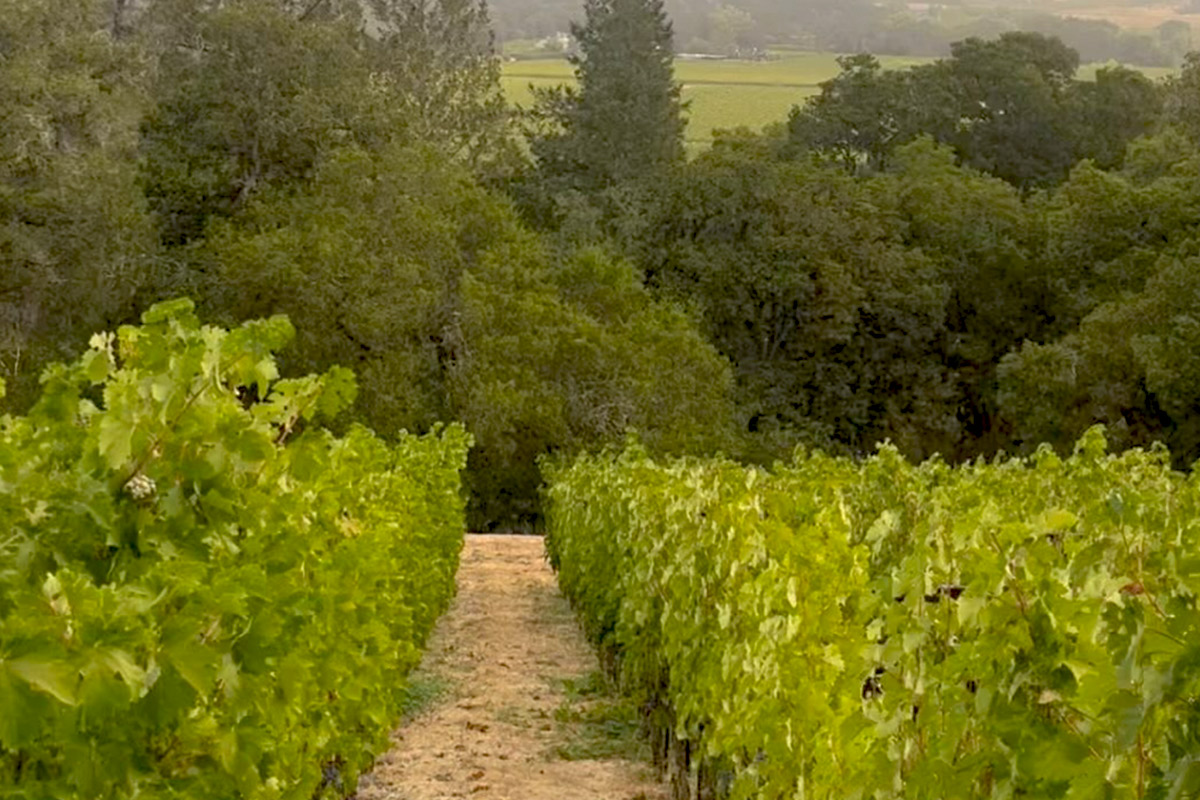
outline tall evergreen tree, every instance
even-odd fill
[[[683,106],[673,74],[672,29],[661,0],[585,0],[585,23],[572,25],[572,33],[578,44],[578,51],[572,58],[579,86],[538,92],[534,117],[541,126],[532,136],[532,152],[543,175],[577,189],[596,190],[655,173],[683,158]]]

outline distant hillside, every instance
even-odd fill
[[[1029,30],[1057,36],[1080,53],[1084,61],[1115,61],[1141,66],[1158,67],[1175,66],[1193,46],[1193,28],[1200,23],[1200,0],[1180,0],[1197,5],[1195,14],[1177,4],[1091,3],[1081,0],[987,2],[952,5],[928,2],[877,2],[862,0],[666,0],[674,24],[676,47],[681,52],[745,55],[782,45],[829,52],[870,52],[890,55],[936,57],[948,54],[950,43],[971,37],[993,37],[1010,30]],[[491,0],[493,22],[501,40],[546,40],[548,50],[557,46],[551,37],[569,27],[570,21],[581,14],[582,0]]]

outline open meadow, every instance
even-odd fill
[[[688,151],[695,152],[711,144],[714,130],[747,127],[757,131],[767,125],[786,121],[791,108],[819,92],[819,84],[838,75],[837,55],[832,53],[785,52],[763,61],[735,60],[690,60],[682,57],[676,61],[676,76],[683,87],[683,97],[689,104],[687,140]],[[511,59],[503,64],[502,84],[509,101],[520,107],[529,107],[532,98],[531,87],[552,87],[574,80],[570,63],[560,57]],[[899,69],[928,62],[932,59],[881,55],[880,60],[886,69]],[[1158,80],[1173,70],[1148,68],[1141,71]],[[1102,65],[1092,64],[1081,68],[1080,77],[1091,78]]]

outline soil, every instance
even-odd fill
[[[577,752],[564,757],[564,741],[579,738],[579,716],[562,713],[571,706],[568,688],[587,682],[597,669],[596,657],[584,640],[544,558],[544,546],[540,537],[468,535],[459,572],[457,599],[441,621],[413,684],[441,687],[439,696],[394,734],[394,747],[360,783],[358,800],[448,800],[453,797],[504,800],[659,800],[667,796],[646,765],[620,757],[580,758]]]

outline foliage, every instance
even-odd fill
[[[796,154],[774,134],[721,133],[713,149],[652,184],[633,184],[592,196],[563,214],[558,237],[574,242],[610,241],[631,257],[657,294],[694,307],[707,337],[735,365],[743,439],[733,451],[766,464],[801,441],[860,452],[887,438],[916,459],[938,452],[955,461],[1004,450],[1024,452],[1043,440],[1065,449],[1093,423],[1108,422],[1117,446],[1167,441],[1182,466],[1200,456],[1187,391],[1167,402],[1147,379],[1149,350],[1135,360],[1129,335],[1158,325],[1138,316],[1160,305],[1137,299],[1164,264],[1195,257],[1200,213],[1195,202],[1200,162],[1185,132],[1170,130],[1132,142],[1115,170],[1084,160],[1052,191],[1027,193],[963,162],[960,152],[927,136],[889,145],[875,168],[842,175],[826,159]],[[1062,82],[1071,68],[1070,55],[1050,50],[1044,72]],[[1136,94],[1142,84],[1116,73],[1109,88]],[[1175,281],[1179,312],[1192,296]],[[1187,335],[1173,332],[1168,338],[1186,348]],[[1187,365],[1172,365],[1168,372],[1188,375]],[[860,59],[862,71],[876,72],[870,59]],[[843,163],[856,162],[853,147]]]
[[[851,448],[867,448],[876,440],[892,437],[913,453],[931,452],[956,434],[950,380],[938,352],[948,297],[935,261],[904,243],[903,230],[888,208],[890,199],[838,171],[803,162],[787,162],[729,139],[729,144],[701,157],[647,193],[634,214],[616,216],[617,238],[636,258],[651,284],[665,295],[697,306],[707,335],[733,363],[742,399],[741,417],[745,432],[813,429]]]
[[[427,430],[445,418],[462,421],[476,438],[467,478],[474,495],[471,520],[476,529],[537,524],[537,457],[550,451],[575,451],[620,439],[630,427],[667,452],[691,452],[725,444],[730,417],[728,368],[685,314],[650,297],[631,268],[597,253],[555,255],[520,223],[507,203],[479,187],[462,168],[447,165],[436,150],[392,147],[377,155],[347,151],[320,167],[307,192],[263,196],[229,223],[213,227],[196,263],[210,289],[207,306],[231,320],[284,312],[302,325],[297,344],[281,363],[289,375],[345,364],[359,373],[363,390],[354,408],[355,417],[388,435],[403,429]]]
[[[1006,33],[994,41],[971,39],[953,45],[950,74],[959,102],[951,110],[962,116],[954,142],[965,163],[991,173],[1021,187],[1050,184],[1062,178],[1077,158],[1070,115],[1064,112],[1071,83],[1080,63],[1078,53],[1065,46],[1060,40],[1027,33]]]
[[[343,410],[354,394],[353,376],[339,368],[320,376],[281,380],[271,354],[290,339],[293,327],[282,316],[248,323],[230,331],[200,325],[186,300],[153,306],[139,326],[97,336],[81,360],[46,370],[42,397],[28,417],[6,417],[0,425],[0,524],[5,531],[0,572],[0,787],[13,796],[72,798],[307,798],[352,792],[357,776],[388,743],[388,732],[405,699],[403,675],[417,663],[421,644],[451,595],[464,523],[458,476],[470,440],[459,427],[387,444],[359,426],[339,440],[315,425]]]
[[[1101,304],[1071,333],[1056,342],[1041,345],[1029,343],[1000,361],[1001,402],[1009,416],[1018,422],[1017,435],[1026,440],[1041,437],[1060,445],[1085,427],[1099,420],[1110,425],[1120,445],[1146,445],[1159,439],[1169,442],[1185,466],[1200,456],[1200,432],[1194,411],[1200,404],[1200,363],[1195,355],[1200,344],[1200,330],[1194,313],[1200,298],[1200,260],[1193,256],[1186,259],[1163,257],[1139,294]]]
[[[1036,212],[1045,220],[1045,268],[1057,300],[1056,324],[1003,358],[998,367],[1000,405],[1014,425],[1017,441],[1049,441],[1063,447],[1095,422],[1106,422],[1115,443],[1122,446],[1166,441],[1182,467],[1200,457],[1200,444],[1194,415],[1197,387],[1188,359],[1193,347],[1189,326],[1196,297],[1196,254],[1200,209],[1194,201],[1200,168],[1193,148],[1176,132],[1131,147],[1125,170],[1108,174],[1086,164],[1076,169],[1068,182]]]
[[[904,71],[884,71],[875,57],[864,55],[841,58],[842,74],[822,84],[820,93],[792,111],[789,127],[794,147],[826,154],[852,169],[885,169],[896,148],[925,134],[953,148],[964,165],[995,175],[1023,189],[1060,183],[1076,161],[1091,157],[1107,168],[1119,166],[1129,141],[1152,132],[1159,120],[1160,92],[1149,80],[1126,68],[1100,69],[1093,81],[1078,80],[1079,55],[1054,37],[1012,31],[992,40],[970,38],[952,45],[950,58]]]
[[[967,25],[943,60],[844,57],[786,48],[761,61],[673,61],[672,0],[595,0],[586,7],[575,59],[509,64],[510,75],[579,83],[564,92],[540,92],[543,128],[523,147],[512,138],[485,7],[476,0],[0,0],[0,370],[10,391],[4,409],[28,410],[44,364],[77,351],[95,331],[112,329],[158,298],[189,294],[220,324],[286,312],[299,324],[298,342],[278,362],[288,377],[341,365],[355,369],[364,388],[337,430],[362,421],[386,437],[458,418],[478,435],[468,475],[476,526],[537,525],[537,457],[603,446],[635,428],[656,452],[720,450],[764,464],[803,441],[851,454],[888,439],[913,458],[941,452],[952,462],[1048,440],[1063,448],[1097,419],[1110,422],[1114,444],[1168,441],[1181,465],[1200,453],[1191,371],[1190,272],[1200,221],[1196,58],[1163,87],[1118,66],[1076,72],[1079,59],[1120,43],[1104,24],[1038,22],[1039,34]],[[687,37],[732,49],[838,40],[932,42],[947,33],[933,17],[974,11],[937,9],[922,23],[866,2],[813,2],[787,10],[768,0],[706,6]],[[722,124],[763,122],[788,96],[813,98],[785,128],[696,133]],[[689,162],[683,158],[683,88],[699,101],[688,143],[714,146]],[[1154,34],[1160,46],[1185,47],[1188,32],[1171,25]],[[514,204],[489,190],[504,185]]]
[[[537,127],[529,145],[543,179],[561,187],[588,190],[602,189],[630,179],[652,177],[683,158],[683,124],[679,85],[673,81],[672,33],[661,0],[585,0],[585,23],[572,25],[572,34],[579,44],[579,54],[571,57],[579,87],[563,87],[537,92],[534,112]]]
[[[0,5],[0,375],[9,379],[13,407],[26,407],[36,396],[36,375],[42,364],[77,351],[94,331],[120,323],[130,315],[145,284],[154,240],[146,203],[135,180],[139,122],[146,106],[144,66],[138,49],[97,31],[105,22],[100,4],[89,0],[1,0]]]
[[[145,135],[147,192],[159,217],[165,242],[179,245],[200,236],[211,216],[229,216],[264,187],[298,183],[310,174],[323,152],[346,143],[370,144],[385,141],[402,125],[402,117],[389,107],[387,86],[373,77],[372,67],[349,22],[305,21],[265,0],[245,0],[199,14],[188,47],[171,46],[160,59],[155,112],[147,122]]]
[[[149,18],[167,20],[154,29],[160,47],[155,112],[147,122],[145,180],[167,242],[180,245],[201,236],[210,217],[229,217],[259,191],[303,184],[326,155],[348,146],[375,150],[396,142],[437,147],[446,158],[486,171],[513,157],[485,9],[468,0],[370,0],[371,26],[363,23],[363,3],[348,2],[359,11],[332,13],[347,3],[333,3],[330,14],[311,14],[325,3],[306,3],[302,10],[274,0],[245,0],[208,7],[197,0],[158,0]],[[182,2],[189,14],[174,7]]]
[[[629,430],[638,431],[656,451],[665,453],[708,452],[729,445],[732,417],[729,367],[685,313],[651,298],[627,263],[613,260],[598,252],[583,252],[553,270],[536,244],[526,239],[491,254],[462,280],[462,353],[450,369],[450,397],[456,418],[463,420],[479,444],[471,453],[469,477],[475,500],[473,520],[489,527],[500,525],[536,526],[540,521],[538,458],[553,453],[572,454],[619,441]]]
[[[1012,348],[1043,334],[1047,320],[1059,313],[1061,301],[1051,277],[1039,266],[1033,213],[1013,187],[998,179],[955,164],[954,152],[924,137],[897,149],[888,173],[875,178],[877,196],[886,198],[903,226],[905,246],[917,249],[937,264],[937,275],[947,292],[941,348],[945,365],[952,370],[961,438],[957,445],[939,445],[942,454],[958,457],[998,449],[1001,426],[994,393],[995,363]]]
[[[500,65],[494,46],[487,6],[482,0],[368,0],[383,31],[374,63],[389,84],[389,105],[398,104],[397,117],[403,121],[412,140],[436,145],[480,172],[508,166],[515,158],[508,129],[510,118],[500,86]]]
[[[654,716],[650,723],[677,740],[676,797],[687,797],[687,752],[703,797],[727,781],[733,798],[816,798],[1185,797],[1200,790],[1200,773],[1194,768],[1197,680],[1195,663],[1197,516],[1200,488],[1194,479],[1171,471],[1163,449],[1107,455],[1102,432],[1090,431],[1066,460],[1044,447],[1032,458],[973,463],[954,470],[937,459],[915,467],[889,447],[861,462],[804,452],[769,473],[718,460],[655,462],[635,447],[548,470],[549,551],[563,586],[593,639],[617,655],[624,688]]]
[[[939,118],[957,102],[949,87],[938,83],[945,70],[938,68],[884,70],[878,58],[868,54],[839,57],[840,74],[820,84],[821,93],[808,99],[804,106],[794,108],[788,122],[794,146],[827,153],[850,171],[857,169],[861,160],[871,169],[883,169],[897,144],[910,140],[919,133],[943,133],[945,121]]]
[[[1167,118],[1194,141],[1200,141],[1200,52],[1191,52],[1186,59],[1178,76],[1174,76],[1167,81],[1167,95],[1166,106]]]
[[[1079,109],[1075,112],[1080,130],[1079,152],[1092,160],[1102,169],[1117,169],[1123,164],[1128,144],[1155,132],[1163,115],[1164,91],[1141,73],[1120,66],[1103,68],[1097,71],[1094,81],[1079,81],[1071,89]]]
[[[214,226],[197,261],[207,290],[206,306],[229,321],[284,312],[302,326],[296,346],[282,359],[286,371],[303,373],[339,364],[354,368],[364,389],[355,408],[357,418],[386,435],[402,430],[426,430],[450,413],[443,372],[460,345],[456,312],[462,271],[497,243],[513,235],[515,224],[502,205],[477,187],[463,170],[447,166],[436,151],[393,147],[377,155],[348,150],[322,164],[306,192],[278,192],[261,197],[230,223]]]

